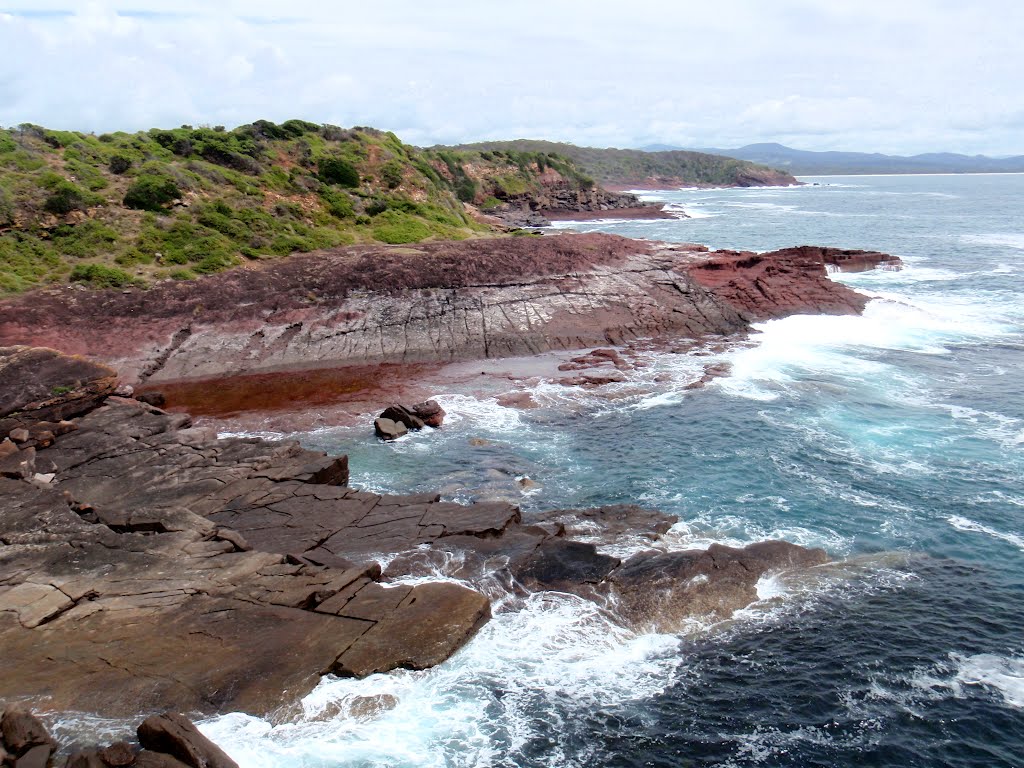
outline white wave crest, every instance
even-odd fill
[[[1020,657],[1015,658],[989,654],[980,654],[972,656],[958,658],[959,664],[955,680],[962,685],[983,686],[998,691],[1009,706],[1020,709],[1024,708],[1024,658]]]
[[[949,696],[956,698],[966,698],[979,688],[985,688],[998,694],[1007,706],[1017,709],[1024,709],[1024,657],[985,653],[970,655],[955,653],[949,653],[949,662],[939,664],[932,668],[919,670],[909,679],[916,696],[922,696],[926,699],[934,699]],[[883,698],[905,699],[906,695],[902,696],[882,688]]]
[[[964,517],[956,515],[947,516],[947,520],[951,526],[960,531],[968,532],[981,533],[1006,542],[1011,544],[1024,552],[1024,536],[1016,533],[1003,532]]]

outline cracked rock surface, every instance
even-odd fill
[[[601,234],[563,235],[419,244],[414,247],[354,246],[300,256],[187,282],[166,281],[146,290],[91,292],[70,287],[50,289],[0,303],[0,343],[48,344],[70,354],[86,354],[116,367],[128,383],[151,383],[308,367],[448,361],[528,355],[551,350],[587,348],[661,335],[692,338],[746,332],[754,321],[801,312],[853,313],[862,310],[866,298],[827,278],[826,268],[867,268],[872,264],[898,265],[898,260],[883,254],[804,247],[763,254],[710,252],[701,246],[654,243]]]
[[[322,674],[361,676],[400,668],[423,669],[447,660],[491,618],[491,594],[514,611],[515,597],[542,590],[569,591],[602,603],[638,630],[697,612],[723,615],[756,599],[756,581],[766,573],[818,564],[826,555],[780,542],[686,553],[654,549],[674,518],[630,505],[547,512],[525,521],[517,507],[499,502],[463,505],[439,501],[437,494],[379,495],[348,487],[348,459],[257,438],[218,438],[211,430],[192,428],[189,418],[135,400],[109,395],[41,441],[38,417],[53,414],[36,399],[6,414],[20,431],[7,459],[30,456],[33,472],[0,476],[0,646],[3,650],[0,700],[121,718],[163,709],[203,713],[233,711],[267,714],[288,706],[311,689]],[[67,396],[108,378],[106,368],[76,379],[79,361],[47,352],[53,365],[68,362]],[[629,538],[653,547],[622,562],[599,548]],[[5,353],[23,360],[36,358],[17,350]],[[439,573],[449,580],[429,582],[422,577]]]

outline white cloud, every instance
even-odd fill
[[[99,0],[82,5],[65,0],[34,0],[29,14],[0,2],[0,45],[6,65],[0,81],[0,125],[27,122],[97,131],[202,123],[233,125],[262,117],[379,125],[417,144],[530,135],[601,145],[639,145],[656,142],[695,146],[725,146],[778,139],[804,147],[904,151],[951,150],[997,153],[1024,152],[1020,123],[1024,94],[1017,82],[1024,67],[1024,50],[1015,38],[1024,25],[1024,5],[1008,0],[951,1],[811,0],[719,0],[713,4],[652,0],[634,7],[607,0],[521,0],[497,4],[465,1],[353,3],[205,0]]]

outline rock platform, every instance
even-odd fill
[[[518,507],[499,502],[465,505],[443,502],[434,494],[381,495],[350,488],[347,457],[331,457],[287,441],[219,437],[211,430],[193,427],[188,416],[170,413],[138,400],[96,393],[115,386],[108,368],[82,370],[82,361],[48,351],[0,348],[0,371],[11,380],[31,373],[34,360],[48,359],[49,387],[41,396],[16,398],[0,411],[0,422],[38,436],[40,416],[77,413],[46,440],[3,441],[10,451],[0,483],[0,646],[4,648],[0,701],[121,718],[168,709],[193,713],[240,711],[266,716],[291,704],[310,690],[324,674],[359,676],[400,668],[423,669],[445,661],[489,621],[495,583],[508,595],[551,589],[575,593],[621,611],[622,623],[639,629],[665,625],[663,617],[707,612],[722,616],[756,599],[756,581],[766,573],[823,563],[826,554],[778,542],[739,550],[720,547],[705,552],[668,553],[656,546],[674,518],[634,506],[552,511],[524,520]],[[651,544],[623,563],[599,548],[626,535]],[[460,564],[442,580],[425,580],[441,561]]]

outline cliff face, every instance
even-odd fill
[[[827,249],[794,249],[766,254],[707,253],[702,247],[650,243],[606,235],[593,234],[426,244],[416,249],[373,247],[340,249],[291,259],[250,270],[237,270],[190,283],[165,282],[149,290],[93,292],[68,288],[47,290],[0,305],[0,343],[45,345],[113,364],[128,382],[164,381],[250,372],[388,362],[444,361],[530,354],[553,349],[575,349],[659,335],[695,337],[743,332],[752,321],[801,312],[855,313],[867,299],[826,277]]]

